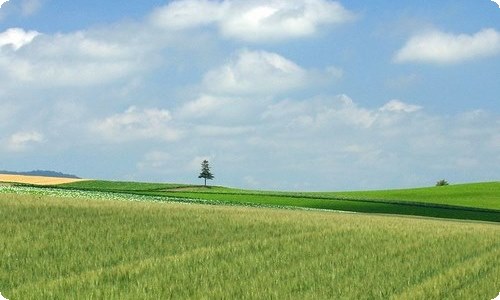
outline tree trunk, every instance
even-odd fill
[[[204,183],[205,181],[204,185],[206,188],[206,183],[207,179],[205,177],[204,179]]]

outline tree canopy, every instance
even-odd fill
[[[204,178],[204,184],[206,187],[206,183],[207,179],[211,181],[214,177],[214,175],[210,172],[210,168],[208,160],[204,160],[201,165],[201,171],[198,177],[199,178]]]

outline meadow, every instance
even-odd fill
[[[440,204],[449,205],[455,205],[467,207],[473,207],[491,209],[500,209],[500,181],[495,182],[487,182],[477,183],[459,184],[444,186],[420,188],[388,190],[368,191],[317,193],[320,195],[325,195],[350,198],[363,199],[396,200],[400,200]]]
[[[204,200],[219,203],[265,206],[294,207],[372,213],[410,215],[429,217],[478,220],[500,222],[500,182],[478,183],[414,189],[374,191],[309,193],[241,190],[222,187],[208,187],[171,184],[101,181],[93,180],[60,185],[56,187],[92,191],[102,191],[146,195],[187,200],[192,199]]]
[[[3,186],[0,193],[0,291],[8,299],[182,299],[190,298],[251,299],[493,299],[500,290],[500,225],[493,223],[331,212],[193,204],[165,202],[166,198],[111,192],[39,189]]]

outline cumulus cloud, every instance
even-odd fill
[[[136,107],[132,106],[123,113],[113,115],[102,120],[95,121],[91,126],[91,130],[102,137],[111,142],[124,142],[140,140],[156,140],[173,141],[180,138],[181,132],[172,125],[172,118],[171,114],[168,110],[158,109],[157,108],[140,110]]]
[[[328,82],[341,76],[341,70],[334,67],[329,67],[322,71],[304,69],[292,61],[278,54],[270,52],[241,50],[231,60],[221,66],[208,71],[203,77],[201,88],[201,95],[195,99],[185,103],[176,111],[183,119],[204,119],[208,122],[213,122],[213,119],[223,120],[233,125],[243,123],[259,116],[259,112],[281,95],[285,95],[297,90],[309,88]]]
[[[153,22],[158,25],[163,27],[175,29],[182,29],[206,25],[221,19],[228,5],[228,2],[223,2],[204,0],[186,0],[182,1],[174,1],[163,7],[156,10],[151,17]]]
[[[183,117],[197,118],[210,116],[217,111],[221,109],[225,106],[230,105],[235,101],[229,98],[216,97],[209,95],[201,95],[198,99],[188,102],[182,106],[179,112]]]
[[[395,121],[399,121],[405,119],[398,115],[402,112],[409,114],[419,111],[422,107],[405,103],[399,100],[391,100],[378,109],[369,109],[360,106],[347,95],[338,95],[334,97],[321,97],[305,101],[296,101],[286,100],[270,105],[262,114],[263,120],[271,121],[276,120],[276,121],[287,120],[287,127],[299,129],[321,130],[334,127],[338,128],[365,129],[369,129],[380,128],[394,125]]]
[[[270,105],[267,110],[263,112],[262,117],[268,120],[288,120],[288,126],[299,128],[321,129],[333,125],[346,126],[350,126],[362,128],[370,128],[377,118],[377,113],[357,105],[351,98],[346,95],[340,95],[333,97],[312,99],[308,101],[293,101],[287,100]]]
[[[106,36],[95,32],[87,32],[83,31],[66,34],[42,35],[34,31],[27,32],[18,28],[11,28],[0,35],[0,46],[9,45],[18,51],[0,52],[0,66],[5,72],[5,77],[10,79],[14,83],[28,83],[33,87],[84,86],[106,84],[138,72],[150,66],[147,62],[146,54],[149,46],[137,46],[134,42],[124,41],[117,35]]]
[[[222,123],[225,126],[241,126],[252,122],[257,117],[259,113],[271,100],[267,98],[263,99],[259,98],[257,99],[250,97],[234,97],[219,95],[202,94],[197,98],[187,102],[180,106],[175,112],[175,117],[189,123],[193,122],[199,124],[217,126]],[[203,132],[207,132],[205,129]]]
[[[33,39],[41,33],[34,31],[26,31],[20,28],[10,28],[5,31],[0,33],[0,47],[9,46],[16,50],[32,42]]]
[[[10,1],[8,0],[0,0],[0,8],[6,3]]]
[[[423,107],[419,106],[405,103],[399,100],[392,100],[390,101],[380,108],[380,111],[400,112],[404,112],[408,113],[415,112],[421,109]]]
[[[324,0],[283,0],[261,1],[228,0],[220,1],[195,0],[182,0],[176,1],[156,10],[151,17],[152,22],[158,26],[171,30],[186,29],[214,24],[221,34],[227,37],[252,42],[273,41],[310,36],[316,33],[322,25],[341,24],[353,20],[354,14],[342,6],[339,2]]]
[[[40,143],[44,141],[44,135],[37,131],[21,131],[11,135],[7,142],[7,146],[8,150],[15,152],[22,151],[26,150],[29,146],[35,144]]]
[[[472,35],[464,34],[456,34],[446,33],[439,31],[431,31],[411,37],[401,49],[395,55],[394,60],[399,63],[408,62],[421,62],[451,64],[478,58],[492,56],[500,54],[500,33],[495,30],[491,29],[484,29]]]
[[[240,52],[235,59],[221,67],[208,72],[204,77],[203,82],[204,88],[210,92],[228,94],[262,94],[277,93],[298,88],[304,86],[308,81],[308,72],[293,62],[277,54],[263,51],[249,51],[245,50]]]

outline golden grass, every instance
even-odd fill
[[[18,175],[4,174],[0,174],[0,182],[20,183],[38,185],[55,185],[59,184],[70,183],[87,180],[87,179],[62,178],[56,177],[34,176]]]

